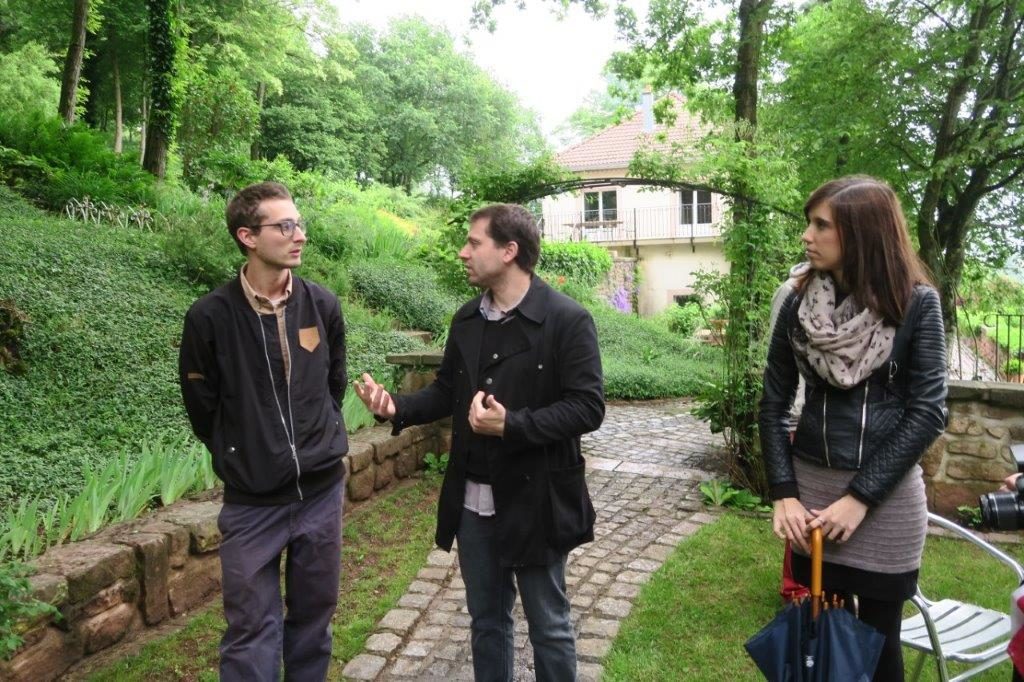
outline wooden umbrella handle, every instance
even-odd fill
[[[823,599],[822,578],[823,548],[823,534],[821,528],[815,528],[811,533],[811,587],[810,585],[811,598],[812,618],[816,619],[820,612]]]

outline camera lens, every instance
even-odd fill
[[[1017,494],[1010,492],[998,492],[981,495],[979,500],[982,522],[986,526],[1000,530],[1017,530],[1021,528],[1024,522]]]

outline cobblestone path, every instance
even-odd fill
[[[642,586],[682,539],[715,518],[703,512],[697,484],[710,476],[711,457],[721,440],[709,432],[706,425],[689,415],[689,404],[682,401],[609,406],[602,429],[583,438],[583,448],[588,464],[587,481],[597,513],[595,540],[570,553],[567,569],[567,582],[577,640],[580,680],[599,680],[602,661]],[[459,573],[456,554],[435,550],[395,609],[386,614],[368,640],[365,651],[348,663],[342,674],[349,680],[473,680],[470,652],[470,618],[466,610],[464,585]],[[516,680],[535,680],[525,618],[517,601],[515,616]]]

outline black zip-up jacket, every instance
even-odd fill
[[[284,504],[312,496],[340,480],[344,473],[342,458],[349,446],[339,406],[346,386],[344,324],[337,296],[320,286],[293,276],[292,293],[286,304],[284,316],[291,361],[291,384],[285,382],[276,315],[258,315],[246,298],[238,277],[196,301],[186,314],[179,358],[180,383],[185,406],[194,432],[212,453],[215,473],[225,482],[225,502],[255,505]],[[294,453],[287,436],[294,422]]]
[[[897,329],[891,355],[871,376],[848,390],[833,387],[795,358],[791,338],[799,322],[796,314],[801,298],[795,291],[784,302],[771,338],[759,416],[761,446],[772,499],[800,497],[791,458],[798,457],[824,467],[858,471],[846,491],[871,507],[882,502],[946,427],[947,374],[944,327],[938,294],[932,287],[917,285],[903,322]],[[788,440],[789,410],[798,384],[798,372],[806,378],[805,402],[792,446]]]
[[[572,299],[556,291],[534,275],[527,294],[514,312],[519,323],[500,327],[488,357],[480,357],[486,321],[480,312],[480,295],[464,305],[454,314],[442,362],[434,382],[418,392],[393,396],[397,413],[393,420],[395,434],[405,427],[452,416],[451,455],[439,498],[436,543],[445,550],[452,549],[463,509],[467,461],[471,446],[485,450],[496,511],[495,522],[499,560],[502,566],[546,565],[593,538],[595,515],[586,484],[580,436],[599,427],[604,417],[603,380],[597,335],[592,316]],[[474,435],[468,420],[471,401],[478,389],[491,394],[507,409],[503,438]]]

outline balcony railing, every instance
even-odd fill
[[[554,241],[586,241],[598,243],[661,240],[684,240],[718,238],[721,233],[719,225],[711,222],[711,204],[697,204],[696,220],[693,219],[693,206],[684,206],[626,209],[604,209],[599,220],[595,213],[582,211],[571,213],[542,212],[537,218],[544,238]]]

